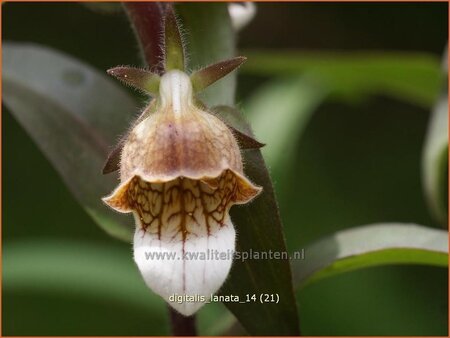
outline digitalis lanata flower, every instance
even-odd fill
[[[133,214],[136,222],[134,241],[134,259],[147,285],[181,313],[188,316],[194,313],[205,303],[201,302],[170,302],[170,296],[177,295],[203,296],[206,300],[219,289],[227,277],[231,267],[235,245],[235,231],[228,212],[232,205],[247,203],[262,190],[245,178],[240,150],[232,129],[206,109],[196,98],[196,92],[223,76],[242,62],[241,58],[223,62],[218,66],[211,66],[189,76],[182,69],[169,69],[161,76],[137,69],[122,67],[113,69],[110,73],[128,83],[152,93],[153,99],[121,144],[120,163],[120,184],[112,194],[103,199],[109,206],[120,212]],[[175,21],[173,19],[171,25],[172,32]]]

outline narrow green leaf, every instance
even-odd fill
[[[130,241],[133,227],[131,219],[111,212],[99,199],[112,191],[117,182],[115,176],[101,176],[102,167],[107,155],[109,147],[120,133],[128,126],[131,115],[135,110],[136,104],[118,85],[92,68],[56,51],[36,45],[9,43],[3,43],[3,97],[5,105],[36,143],[58,172],[75,197],[93,219],[108,233],[123,240]]]
[[[431,114],[423,155],[422,168],[424,189],[428,204],[434,216],[441,224],[446,225],[448,221],[448,97],[444,96],[438,103]]]
[[[179,25],[175,16],[172,5],[169,5],[166,10],[165,17],[165,30],[164,34],[165,40],[165,70],[168,71],[174,69],[185,70],[185,55],[183,43],[180,32]]]
[[[444,87],[444,92],[431,113],[424,149],[422,162],[423,185],[428,204],[433,215],[442,225],[447,226],[448,222],[448,127],[448,87],[446,81]],[[447,76],[448,70],[447,52],[444,56],[445,67],[443,73]]]
[[[238,295],[242,301],[246,300],[247,295],[278,294],[281,301],[277,304],[272,304],[256,302],[249,302],[244,304],[230,303],[225,304],[234,314],[250,335],[295,335],[299,334],[297,310],[293,295],[291,280],[291,274],[288,261],[268,259],[256,260],[235,260],[230,276],[220,291],[221,295]],[[282,230],[282,226],[277,204],[269,174],[260,151],[256,149],[243,151],[246,175],[255,183],[263,187],[263,192],[256,200],[242,208],[233,208],[230,213],[238,234],[236,250],[243,253],[256,252],[285,252],[286,248]],[[246,135],[253,136],[250,127],[235,109],[221,109],[219,114],[231,125]]]
[[[245,57],[240,56],[231,59],[225,60],[203,68],[195,72],[190,76],[195,94],[202,91],[237,68],[246,61]]]
[[[292,260],[292,267],[295,285],[301,287],[325,278],[349,271],[375,266],[391,264],[422,264],[440,266],[448,266],[448,232],[441,230],[413,224],[383,223],[352,228],[335,233],[312,244],[304,249],[304,259]]]
[[[159,90],[160,76],[144,69],[140,69],[132,67],[121,66],[119,67],[112,68],[107,71],[109,75],[113,76],[122,82],[146,93],[150,94],[154,96],[158,95]]]
[[[243,304],[231,302],[225,304],[234,314],[250,335],[299,335],[299,327],[297,311],[293,290],[290,267],[288,260],[274,259],[250,259],[246,260],[235,260],[229,277],[219,293],[223,295],[239,295],[241,300],[245,300],[248,295],[254,294],[258,297],[262,294],[279,294],[279,304],[269,303],[251,302]],[[285,252],[286,248],[282,230],[282,225],[270,177],[260,151],[255,149],[243,151],[246,175],[256,184],[263,187],[263,193],[250,204],[240,208],[236,207],[231,209],[231,218],[236,227],[237,237],[236,251],[249,253],[250,251],[264,253],[271,252]]]
[[[399,98],[429,108],[435,101],[439,92],[442,78],[439,59],[432,55],[395,52],[334,53],[318,54],[298,52],[246,51],[242,53],[250,60],[242,69],[243,73],[274,76],[290,76],[307,72],[319,80],[324,82],[332,93],[347,98],[353,98],[363,95],[383,94]]]

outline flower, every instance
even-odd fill
[[[173,49],[165,54],[177,60],[166,60],[166,72],[161,76],[137,68],[117,67],[108,72],[127,83],[151,93],[153,98],[124,140],[120,142],[120,168],[120,184],[111,195],[104,198],[104,202],[117,211],[134,215],[136,227],[133,243],[135,261],[147,285],[184,316],[192,315],[218,290],[227,278],[232,264],[236,234],[228,212],[233,204],[246,204],[262,191],[244,176],[242,158],[236,137],[243,136],[207,110],[196,96],[198,92],[225,75],[243,62],[245,58],[234,58],[200,70],[190,76],[181,69],[185,59],[176,59],[185,52],[176,42],[181,42],[173,13],[166,18],[166,33],[170,32],[172,39],[165,47]],[[177,294],[196,300],[180,302],[173,301]]]
[[[238,144],[230,129],[220,119],[198,107],[195,103],[191,81],[188,75],[178,70],[172,70],[161,76],[159,98],[147,108],[147,116],[132,129],[124,143],[121,155],[120,170],[121,183],[113,193],[103,200],[118,212],[133,213],[136,223],[136,230],[134,238],[134,258],[148,286],[168,301],[173,294],[209,296],[217,291],[225,280],[231,267],[235,245],[235,231],[228,212],[232,205],[247,203],[260,192],[261,188],[254,185],[244,176],[242,160]],[[185,302],[179,303],[169,303],[183,315],[192,315],[202,306],[203,302]],[[216,250],[221,254],[199,259],[211,250]]]

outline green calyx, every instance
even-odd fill
[[[178,23],[172,6],[168,6],[166,11],[165,18],[164,30],[165,56],[165,71],[176,69],[183,71],[185,70],[185,56],[184,47]]]
[[[124,66],[112,68],[106,72],[110,75],[114,76],[122,82],[144,92],[154,96],[158,95],[159,90],[160,76],[147,70],[132,67]]]

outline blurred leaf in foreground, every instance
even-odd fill
[[[421,264],[448,267],[448,232],[414,224],[384,223],[363,226],[341,231],[320,240],[305,248],[304,253],[304,259],[291,261],[294,277],[294,285],[303,287],[318,280],[342,273],[373,266],[392,264]]]
[[[326,94],[326,89],[311,78],[307,77],[301,77],[294,79],[285,79],[273,81],[259,89],[245,102],[244,111],[255,133],[257,139],[266,144],[262,151],[267,162],[277,170],[283,168],[283,170],[290,164],[289,162],[295,155],[296,150],[292,145],[298,144],[298,139],[306,126],[314,111],[323,100]]]
[[[92,218],[108,233],[125,241],[130,241],[132,228],[131,221],[122,216],[112,213],[102,203],[98,197],[112,189],[116,180],[114,176],[102,176],[101,171],[109,146],[121,131],[128,125],[131,114],[135,109],[135,103],[127,93],[112,83],[109,79],[90,67],[66,55],[51,49],[31,44],[3,43],[3,97],[5,105],[30,136],[53,165],[78,201]]]
[[[425,145],[423,159],[423,181],[426,197],[431,210],[438,221],[443,225],[447,225],[448,205],[448,97],[443,97],[434,108],[432,113]]]
[[[434,216],[442,225],[446,226],[448,222],[448,125],[449,121],[448,116],[448,86],[445,81],[444,92],[431,113],[423,155],[422,164],[423,184],[428,204]],[[447,57],[447,53],[445,53],[444,62],[444,73],[446,76],[448,72]]]
[[[58,336],[71,335],[141,335],[151,329],[153,334],[164,335],[168,333],[166,313],[163,301],[153,294],[148,292],[136,269],[130,262],[127,248],[86,241],[80,242],[68,240],[39,238],[39,240],[22,240],[7,244],[3,247],[3,289],[4,295],[3,306],[10,311],[5,311],[6,318],[3,333],[9,335],[54,335]],[[36,304],[36,298],[45,300],[45,311],[37,311],[30,318],[22,315],[43,306]],[[60,309],[70,303],[71,316]],[[26,304],[18,301],[24,294],[27,298]],[[81,308],[88,303],[89,309]],[[122,318],[127,318],[125,323]]]
[[[299,52],[245,51],[245,55],[251,60],[241,68],[244,73],[261,75],[278,76],[292,76],[307,73],[324,82],[331,94],[346,98],[357,98],[362,95],[382,94],[391,96],[429,108],[435,101],[440,89],[442,77],[439,60],[433,55],[393,52],[328,53],[318,54]]]

